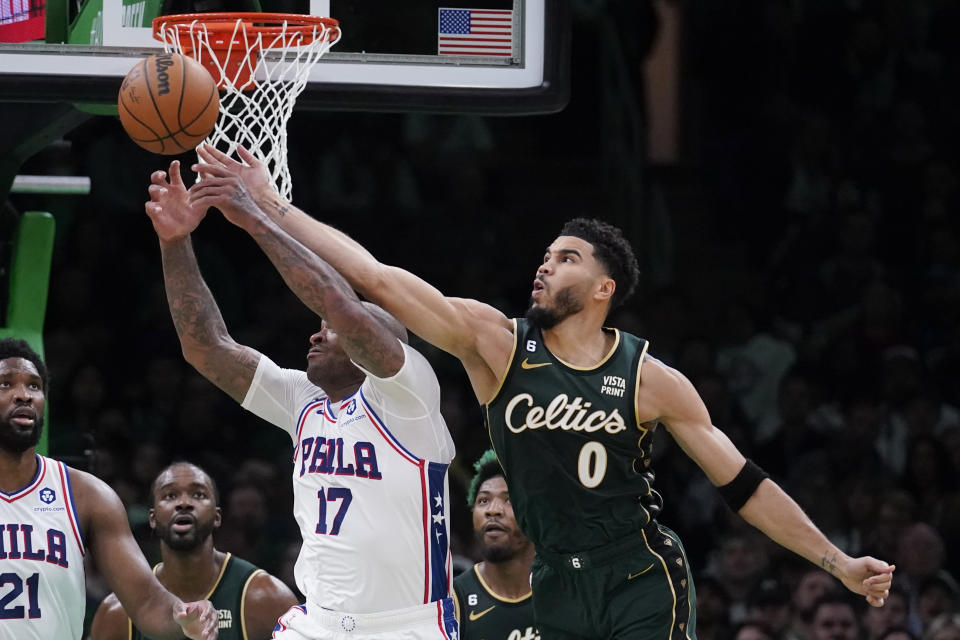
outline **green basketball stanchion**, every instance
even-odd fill
[[[24,339],[44,359],[43,330],[49,287],[49,280],[55,232],[55,220],[51,214],[44,212],[26,212],[20,218],[14,240],[10,274],[9,299],[5,326],[0,326],[0,338],[13,337]],[[45,428],[37,448],[38,453],[46,455],[49,430],[49,403],[45,410]]]

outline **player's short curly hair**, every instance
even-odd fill
[[[467,497],[467,504],[471,509],[474,506],[479,488],[485,481],[491,478],[505,475],[494,450],[488,448],[474,464],[475,473],[468,488]]]
[[[48,393],[49,375],[48,370],[43,360],[39,354],[33,350],[25,340],[16,338],[0,339],[0,360],[5,360],[11,358],[21,358],[29,361],[34,364],[42,381],[44,394]]]
[[[617,285],[611,300],[611,311],[625,302],[633,293],[639,281],[640,269],[632,247],[619,228],[600,220],[580,217],[570,220],[563,226],[560,235],[577,237],[590,243],[594,249],[594,256],[605,269],[610,277]]]

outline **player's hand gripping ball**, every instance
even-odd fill
[[[214,79],[201,64],[189,57],[174,52],[148,56],[131,69],[122,82],[118,98],[118,112],[123,127],[134,142],[151,152],[166,155],[176,155],[195,148],[212,132],[219,115],[219,94]]]

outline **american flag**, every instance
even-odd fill
[[[439,8],[438,45],[438,55],[508,56],[512,56],[512,10],[461,9],[457,8]]]

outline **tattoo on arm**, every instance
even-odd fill
[[[388,369],[392,375],[403,363],[403,353],[394,335],[364,307],[344,277],[314,253],[277,227],[269,226],[251,234],[270,259],[288,286],[306,306],[333,325],[348,354],[352,359],[378,375]]]
[[[216,385],[236,399],[242,399],[250,385],[260,357],[256,351],[237,344],[230,337],[220,311],[209,289],[203,280],[189,241],[164,248],[162,254],[164,280],[168,302],[173,322],[185,354],[198,371]]]
[[[276,202],[272,201],[268,203],[270,208],[272,208],[278,217],[284,217],[289,210],[290,212],[291,206],[289,203],[281,202]]]
[[[830,553],[828,550],[822,557],[820,563],[822,568],[829,572],[830,574],[835,575],[837,570],[837,556],[836,552]]]

